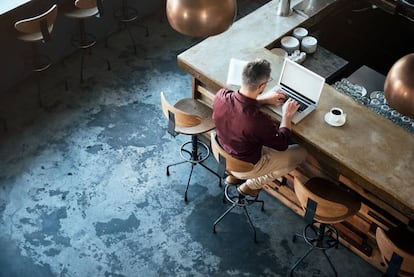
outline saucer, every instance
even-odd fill
[[[335,127],[339,127],[345,124],[346,120],[346,117],[342,116],[341,120],[338,122],[331,122],[329,118],[330,117],[330,113],[329,112],[325,114],[324,119],[326,123],[330,125]]]

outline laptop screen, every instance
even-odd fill
[[[294,62],[287,58],[285,58],[280,77],[279,82],[280,86],[286,86],[295,92],[309,99],[315,103],[318,103],[323,87],[325,80],[324,78],[306,68],[295,62]]]

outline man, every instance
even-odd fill
[[[242,84],[240,90],[234,92],[227,89],[222,89],[217,92],[213,102],[213,119],[215,123],[218,141],[225,151],[236,158],[255,164],[254,168],[248,172],[232,172],[232,176],[246,181],[238,187],[240,195],[256,197],[264,185],[293,170],[306,158],[307,150],[297,145],[289,145],[291,134],[291,121],[299,106],[297,102],[288,98],[282,91],[276,91],[260,97],[270,79],[271,68],[268,61],[261,59],[250,62],[244,67],[242,75]],[[282,105],[283,114],[279,128],[270,116],[260,111],[260,105],[271,104]]]

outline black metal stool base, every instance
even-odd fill
[[[117,9],[114,13],[114,17],[118,20],[119,24],[123,26],[127,31],[131,41],[134,50],[134,54],[137,54],[137,44],[131,31],[129,25],[132,24],[136,25],[136,26],[144,29],[145,31],[145,37],[149,37],[149,31],[147,27],[141,24],[137,23],[139,15],[138,10],[130,6],[128,6],[127,1],[128,0],[122,0],[121,8]],[[105,40],[105,46],[108,47],[108,42],[109,38],[108,36]]]
[[[78,36],[72,36],[71,40],[72,46],[73,46],[81,50],[81,54],[80,75],[80,83],[84,83],[84,57],[86,53],[84,52],[89,51],[88,54],[92,54],[91,48],[97,43],[96,37],[93,34],[86,32],[85,27],[84,19],[80,19],[79,22],[79,32]],[[97,57],[101,59],[105,62],[107,66],[107,70],[110,71],[111,69],[111,65],[108,59],[98,56]],[[67,87],[66,83],[64,87]]]
[[[52,63],[52,62],[49,56],[42,54],[39,53],[39,48],[36,42],[32,42],[32,57],[28,59],[25,59],[25,66],[26,66],[35,74],[37,91],[37,96],[38,106],[41,108],[45,107],[43,105],[41,91],[41,75],[43,71],[45,71],[51,67]]]
[[[202,163],[210,156],[210,150],[208,146],[204,143],[198,140],[197,136],[193,134],[191,142],[190,140],[182,144],[180,148],[180,156],[182,157],[183,161],[171,164],[166,167],[166,175],[170,177],[170,173],[169,169],[170,167],[186,163],[191,163],[191,168],[188,180],[185,191],[184,198],[185,202],[189,201],[187,195],[188,194],[188,190],[191,179],[194,166],[199,165],[206,169],[213,174],[218,177],[219,181],[219,187],[222,187],[221,181],[221,177],[214,171],[209,168]],[[199,149],[203,149],[204,153],[200,153]]]
[[[240,195],[236,188],[239,186],[228,184],[226,184],[224,192],[225,199],[232,204],[214,223],[213,226],[213,232],[216,233],[216,228],[217,224],[223,220],[226,215],[230,213],[234,208],[238,207],[243,208],[244,213],[247,218],[252,229],[254,238],[254,242],[257,243],[256,230],[250,217],[248,211],[246,207],[254,203],[261,203],[261,211],[264,211],[264,200],[258,200],[258,195],[254,198],[248,198]]]
[[[334,266],[326,252],[329,248],[338,248],[339,243],[339,239],[338,232],[334,226],[327,224],[321,223],[319,229],[313,223],[305,226],[303,230],[302,234],[295,234],[292,239],[293,243],[297,241],[295,240],[299,237],[303,238],[306,243],[311,246],[305,253],[293,266],[290,271],[290,276],[293,276],[293,272],[308,255],[314,250],[321,250],[327,260],[336,277],[338,275],[336,270]]]

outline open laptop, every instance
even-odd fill
[[[288,97],[296,100],[301,105],[291,121],[295,124],[299,122],[315,109],[319,101],[322,90],[325,83],[325,79],[317,74],[297,63],[285,58],[279,80],[277,85],[264,93],[268,93],[280,89],[286,93]],[[270,109],[282,117],[282,106],[268,105]]]

